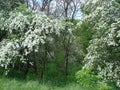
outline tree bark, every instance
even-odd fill
[[[69,57],[68,59],[69,55],[69,50],[67,46],[65,49],[65,58],[64,56],[65,62],[65,74],[66,78],[68,75],[68,63]]]
[[[45,43],[43,56],[42,62],[41,73],[41,79],[43,80],[44,79],[44,75],[46,66],[47,56],[47,44]],[[46,42],[46,41],[45,40],[45,42]]]
[[[33,54],[34,66],[34,70],[36,71],[34,71],[37,77],[38,77],[38,65],[39,63],[36,57],[36,53],[33,49]]]

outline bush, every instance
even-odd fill
[[[81,86],[89,88],[94,88],[98,90],[111,90],[111,87],[106,84],[108,83],[101,82],[101,77],[97,75],[96,76],[93,72],[92,74],[92,69],[87,69],[89,68],[85,69],[83,71],[83,69],[79,71],[76,73],[76,77],[77,81]]]
[[[98,86],[98,90],[112,90],[112,88],[105,83],[104,82],[100,82]]]
[[[76,78],[78,83],[83,86],[88,87],[95,87],[96,85],[96,84],[100,78],[97,76],[92,74],[91,69],[87,69],[85,70],[81,70],[76,73]]]

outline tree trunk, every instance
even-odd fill
[[[69,57],[68,59],[69,55],[69,50],[67,46],[65,49],[65,58],[64,56],[65,64],[65,74],[66,78],[68,75],[68,63]]]
[[[45,43],[43,56],[42,62],[41,73],[41,79],[43,80],[44,79],[44,75],[46,66],[47,56],[47,44]]]
[[[36,53],[37,52],[33,51],[33,55],[34,67],[34,71],[36,75],[37,77],[38,75],[38,65],[39,63],[36,57]]]

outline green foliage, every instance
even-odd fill
[[[108,86],[106,83],[102,82],[100,82],[98,87],[99,89],[97,90],[112,90],[112,87]]]
[[[29,80],[35,80],[36,79],[36,75],[35,74],[31,72],[30,74],[30,71],[27,75],[26,79]]]
[[[24,0],[0,0],[0,10],[9,11],[7,12],[14,10],[14,9],[22,4],[26,3],[25,2]]]
[[[14,34],[10,34],[9,37],[12,39],[17,39],[18,37],[18,36]]]
[[[78,26],[75,33],[77,38],[78,43],[80,46],[82,51],[86,54],[87,52],[87,47],[89,46],[89,42],[92,38],[93,32],[91,28],[92,28],[92,26],[89,22],[85,21],[87,22],[83,22],[80,26]]]
[[[32,10],[28,9],[26,4],[23,4],[21,5],[14,10],[14,12],[20,12],[24,14],[25,15],[31,15],[32,14]]]
[[[83,69],[77,72],[76,75],[77,82],[82,86],[90,88],[94,88],[96,90],[96,89],[99,90],[112,90],[112,87],[110,86],[106,83],[101,81],[101,77],[96,75],[93,73],[92,74],[92,69],[90,69],[86,68],[88,69]]]
[[[87,87],[95,87],[97,84],[100,78],[100,77],[97,76],[93,74],[91,69],[84,69],[86,70],[81,70],[76,73],[76,78],[78,83],[80,83],[80,85]]]
[[[120,0],[115,0],[119,3],[120,3]]]
[[[20,70],[11,69],[7,76],[7,77],[11,78],[15,78],[21,80],[25,79],[26,77],[23,72],[19,71]],[[4,72],[5,72],[5,71],[4,70]]]

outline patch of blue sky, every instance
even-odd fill
[[[83,17],[82,12],[80,11],[76,14],[75,18],[78,19],[82,19]],[[38,0],[36,1],[41,2],[43,0]]]
[[[41,2],[41,0],[36,0],[39,2]]]

